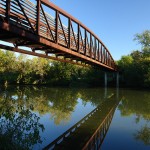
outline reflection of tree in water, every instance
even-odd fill
[[[103,96],[103,91],[98,90],[94,89],[79,89],[73,88],[75,89],[61,88],[45,88],[41,93],[39,97],[37,96],[34,97],[33,100],[36,101],[35,106],[34,104],[34,109],[39,111],[41,115],[49,112],[51,115],[51,119],[54,119],[55,124],[59,124],[62,122],[67,122],[70,118],[71,114],[74,110],[78,102],[77,101],[78,98],[81,98],[83,102],[88,103],[86,102],[90,102],[94,105],[98,105],[102,102]],[[36,92],[35,94],[39,93],[40,92]]]
[[[29,109],[31,108],[38,112],[41,115],[48,113],[51,114],[51,119],[54,119],[55,124],[59,124],[62,122],[67,122],[70,118],[71,113],[74,111],[75,107],[78,102],[77,99],[80,97],[86,103],[95,98],[92,98],[92,92],[91,90],[87,90],[62,88],[50,88],[44,87],[40,88],[34,87],[19,87],[17,90],[17,88],[13,90],[12,89],[8,89],[7,88],[8,92],[6,92],[2,95],[0,95],[0,97],[2,97],[6,99],[12,100],[13,101],[9,101],[9,104],[14,106],[12,111],[15,112],[17,108],[17,105],[21,106],[25,106],[24,105]],[[94,100],[92,103],[95,104]],[[96,98],[99,99],[101,98]]]
[[[120,103],[118,108],[119,108],[120,111],[122,116],[128,116],[134,114],[136,115],[136,122],[138,123],[140,120],[140,118],[144,118],[144,119],[149,121],[150,119],[150,93],[148,92],[143,92],[145,91],[139,92],[141,91],[136,91],[132,90],[134,91],[126,91],[124,94],[124,98],[121,103]]]
[[[38,96],[30,97],[30,102],[31,100],[34,104],[34,108],[35,112],[37,109],[41,116],[42,115],[48,113],[51,115],[51,119],[54,119],[55,124],[59,124],[62,122],[67,122],[70,118],[71,114],[74,110],[77,103],[77,93],[72,90],[62,89],[64,88],[60,89],[46,88],[46,89],[41,91],[40,96]]]
[[[13,105],[6,108],[4,112],[0,115],[0,123],[1,121],[0,128],[0,139],[1,143],[0,145],[0,149],[32,149],[33,144],[42,143],[42,141],[40,135],[40,131],[42,131],[44,130],[44,126],[38,122],[40,118],[37,115],[24,107],[18,107],[18,111],[17,109],[16,112],[12,112],[12,109]]]
[[[57,88],[39,87],[41,88],[30,86],[32,87],[28,87],[27,86],[23,87],[19,87],[7,89],[8,92],[6,92],[2,94],[0,94],[0,98],[1,97],[8,100],[7,102],[10,106],[13,105],[12,112],[16,112],[18,106],[24,106],[29,109],[33,109],[33,110],[38,112],[41,116],[47,113],[51,114],[51,119],[54,119],[55,124],[59,124],[62,122],[67,122],[70,118],[71,114],[74,110],[76,105],[78,102],[78,98],[81,98],[83,103],[86,105],[87,102],[90,102],[95,106],[99,105],[102,101],[104,97],[104,91],[101,89],[91,89],[81,88],[77,89],[77,88],[72,89],[64,88]],[[108,93],[112,93],[112,91],[108,91]],[[1,111],[0,109],[0,113],[1,115]],[[5,109],[4,106],[3,109]],[[1,103],[0,106],[1,108]]]
[[[148,92],[143,92],[145,91],[139,92],[141,91],[136,91],[132,90],[134,91],[127,91],[123,94],[125,95],[123,100],[122,101],[119,105],[118,107],[120,111],[122,116],[129,116],[134,114],[136,116],[135,121],[137,123],[139,123],[141,119],[144,119],[149,125],[150,119],[150,93]],[[150,127],[146,125],[143,127],[138,131],[134,135],[135,139],[137,140],[144,141],[142,142],[146,145],[150,145]]]
[[[142,141],[145,145],[150,145],[150,127],[146,126],[142,127],[140,131],[138,131],[135,135],[135,139],[138,140]]]
[[[80,89],[79,93],[78,91],[79,95],[78,96],[85,102],[90,102],[95,106],[97,106],[101,104],[104,99],[105,95],[105,91],[104,90],[106,89],[94,88],[96,89],[92,88],[93,89],[89,88],[84,88],[86,89],[82,88],[84,89]],[[111,89],[107,89],[106,99],[107,98],[110,96],[115,93],[115,91]]]
[[[13,106],[11,109],[12,113],[15,113],[17,110],[19,105],[20,106],[24,106],[29,109],[31,109],[38,112],[41,115],[43,115],[47,113],[51,114],[51,119],[54,119],[55,123],[58,124],[63,121],[68,121],[72,112],[74,109],[77,103],[77,94],[74,90],[70,90],[63,88],[60,89],[56,88],[57,89],[49,88],[44,88],[30,87],[32,88],[26,87],[21,87],[23,88],[13,89],[15,90],[9,89],[8,88],[6,93],[6,91],[0,94],[0,109],[0,114],[7,111],[7,107],[14,105]],[[6,100],[2,102],[1,103],[2,98]],[[6,103],[5,105],[3,104]]]
[[[14,149],[22,149],[24,146],[24,149],[30,149],[34,144],[42,142],[40,134],[44,129],[43,125],[39,123],[39,117],[32,111],[40,113],[40,115],[51,114],[50,117],[54,120],[55,124],[59,124],[62,122],[67,122],[70,118],[71,114],[74,110],[77,103],[78,98],[81,98],[84,103],[90,102],[95,106],[99,104],[103,98],[103,91],[88,89],[82,89],[54,88],[40,87],[42,88],[32,87],[10,87],[10,89],[2,90],[0,97],[0,123],[1,121],[0,128],[1,126],[0,133],[0,140],[4,144],[1,146],[7,146],[6,149],[9,149],[9,145],[13,148]],[[11,143],[8,145],[5,143]]]

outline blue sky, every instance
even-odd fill
[[[76,0],[51,0],[54,4],[58,6],[73,16],[85,25],[95,33],[104,43],[111,53],[114,59],[116,60],[120,59],[122,55],[126,55],[133,51],[134,50],[139,49],[139,51],[141,47],[136,41],[132,41],[136,33],[141,33],[145,30],[150,30],[150,0],[80,0],[82,1]]]

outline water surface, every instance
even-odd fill
[[[48,145],[93,110],[99,107],[99,117],[96,121],[96,113],[81,126],[83,129],[76,133],[76,141],[86,142],[87,141],[86,137],[90,136],[90,132],[86,132],[89,130],[93,131],[90,127],[95,130],[103,121],[111,110],[113,109],[109,123],[105,124],[107,131],[103,141],[100,145],[102,150],[117,149],[129,149],[133,150],[134,149],[145,150],[150,149],[150,92],[148,91],[131,90],[110,88],[106,89],[100,88],[61,88],[35,87],[20,87],[12,86],[5,89],[1,88],[0,91],[0,149],[42,149]],[[66,150],[69,143],[66,139]],[[87,135],[83,140],[83,133]],[[94,121],[91,121],[93,117]],[[98,146],[96,146],[97,150]]]

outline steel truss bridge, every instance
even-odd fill
[[[70,15],[47,0],[0,0],[0,40],[14,44],[13,46],[9,46],[3,42],[0,44],[0,48],[12,51],[31,55],[57,60],[64,62],[69,62],[75,64],[83,65],[87,66],[90,65],[98,67],[112,71],[117,71],[116,65],[110,53],[104,44],[96,35],[80,22],[76,19]]]

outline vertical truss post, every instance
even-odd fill
[[[110,66],[110,55],[109,53],[108,62],[108,66]]]
[[[105,47],[103,47],[103,64],[105,64]]]
[[[101,42],[101,44],[100,55],[101,59],[100,62],[102,62],[102,49],[103,47]]]
[[[37,14],[36,18],[37,16],[36,28],[36,32],[39,36],[40,32],[40,12],[41,0],[37,0],[37,10],[36,14],[37,12],[36,16]]]
[[[78,23],[78,52],[80,52],[80,25]]]
[[[57,44],[58,42],[58,18],[59,20],[58,14],[59,16],[57,9],[56,12],[56,17],[55,30],[55,40]]]
[[[110,66],[110,56],[108,52],[108,66]]]
[[[107,49],[106,52],[105,56],[106,54],[105,58],[106,57],[105,63],[107,66]]]
[[[98,43],[98,62],[100,59],[100,51],[99,40]]]
[[[9,22],[10,12],[10,1],[12,0],[6,0],[6,22]]]
[[[71,42],[71,36],[70,33],[71,35],[70,29],[71,31],[71,20],[72,19],[68,18],[68,47],[70,50],[71,44],[70,46]]]
[[[108,63],[108,52],[106,50],[106,66]]]
[[[110,59],[110,65],[112,68],[112,56]]]
[[[85,44],[84,49],[84,53],[86,56],[86,49],[87,39],[86,28],[85,30],[85,40],[84,44]]]
[[[108,51],[108,67],[110,63],[110,56]]]
[[[105,51],[106,51],[104,46],[103,53],[104,61],[103,62],[105,65],[105,57],[106,59]]]
[[[109,53],[107,51],[107,64],[109,67]]]
[[[106,57],[105,55],[106,59],[105,64],[107,65],[108,60],[107,55],[107,49],[106,52]]]
[[[96,61],[96,57],[97,53],[96,55],[97,51],[97,48],[96,37],[94,37],[94,46],[95,44],[94,48],[95,46],[94,51],[95,51],[94,58]]]
[[[92,58],[92,36],[90,32],[90,58]]]
[[[104,47],[102,45],[102,63],[104,63]]]

